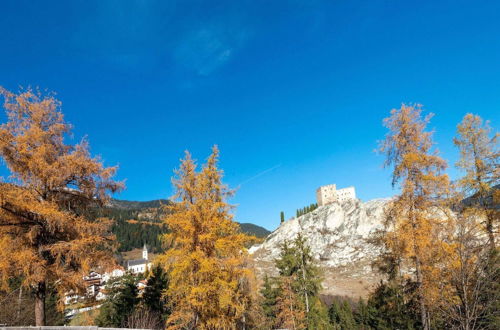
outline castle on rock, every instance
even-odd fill
[[[336,184],[330,184],[332,185],[327,185],[319,187],[316,191],[316,197],[318,206],[323,206],[335,202],[342,202],[349,199],[356,199],[355,188],[353,187],[349,187],[341,189],[336,190]]]

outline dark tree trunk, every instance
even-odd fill
[[[420,315],[422,326],[422,328],[426,330],[430,329],[430,324],[426,306],[424,300],[422,279],[421,267],[419,258],[417,256],[416,261],[416,271],[417,283],[418,297],[420,308]]]
[[[45,306],[46,290],[46,286],[45,282],[39,282],[36,287],[35,292],[35,318],[36,326],[45,326]]]

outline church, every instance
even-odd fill
[[[146,245],[145,243],[143,249],[142,253],[142,257],[141,259],[131,260],[127,261],[127,270],[135,274],[141,273],[145,273],[146,269],[150,269],[152,265],[152,263],[148,258],[148,250]]]

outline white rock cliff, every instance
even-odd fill
[[[267,238],[262,244],[252,247],[249,251],[256,263],[258,274],[275,274],[274,261],[279,255],[280,245],[284,240],[293,240],[299,232],[305,236],[315,258],[324,271],[323,276],[323,293],[332,295],[365,296],[368,291],[381,277],[370,267],[379,252],[379,248],[369,243],[368,239],[375,230],[382,228],[384,209],[390,198],[372,200],[364,203],[357,199],[353,199],[334,203],[320,207],[313,211],[300,217],[289,220],[284,223],[271,234]]]

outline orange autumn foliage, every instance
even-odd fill
[[[380,151],[386,154],[385,166],[393,166],[392,181],[393,185],[400,183],[401,192],[393,201],[388,212],[388,230],[384,239],[385,247],[395,255],[397,260],[401,260],[403,268],[411,271],[416,282],[421,321],[424,329],[430,329],[430,311],[435,304],[440,294],[440,288],[436,285],[441,277],[439,262],[446,258],[448,249],[441,236],[445,225],[444,216],[440,213],[442,197],[449,193],[449,179],[447,175],[442,173],[447,166],[445,161],[432,151],[432,133],[424,130],[431,116],[421,118],[422,109],[420,105],[402,105],[400,109],[393,109],[390,116],[383,121],[389,131],[385,140],[381,142]]]
[[[22,285],[34,291],[36,300],[35,312],[37,325],[44,325],[44,300],[48,286],[55,287],[61,297],[69,290],[79,291],[83,289],[82,277],[93,267],[112,260],[109,252],[113,242],[108,230],[109,222],[105,218],[90,222],[83,214],[89,206],[101,205],[107,201],[109,192],[114,192],[122,188],[122,184],[112,180],[116,167],[104,168],[99,159],[91,157],[85,140],[74,146],[65,144],[64,139],[72,127],[64,121],[60,108],[62,104],[52,95],[43,95],[38,91],[28,89],[15,94],[0,87],[0,92],[5,100],[4,105],[8,121],[0,126],[0,154],[11,175],[0,184],[0,278],[3,288],[7,287],[10,278],[17,277],[22,280]]]
[[[276,305],[276,323],[280,328],[297,330],[300,329],[306,329],[306,309],[300,298],[292,287],[295,280],[294,275],[280,278],[280,289],[281,291],[277,298]]]
[[[222,172],[217,168],[219,153],[217,147],[213,147],[213,153],[198,173],[195,162],[187,151],[173,182],[176,192],[176,202],[167,207],[170,211],[165,220],[171,232],[164,236],[164,242],[170,247],[160,261],[169,271],[169,288],[166,294],[171,304],[172,313],[167,321],[167,327],[174,329],[194,328],[201,329],[235,329],[238,324],[244,324],[247,311],[251,305],[249,281],[250,272],[247,266],[245,244],[251,239],[241,232],[230,211],[231,207],[225,200],[234,193],[221,182]]]
[[[500,192],[492,188],[500,182],[500,168],[499,164],[500,152],[498,145],[500,133],[491,134],[493,133],[488,121],[484,122],[480,116],[469,113],[465,115],[462,121],[457,127],[457,135],[454,140],[454,143],[458,148],[460,152],[460,158],[456,165],[460,169],[464,171],[464,176],[458,181],[458,185],[464,196],[473,196],[473,202],[468,207],[470,212],[474,212],[478,218],[482,219],[484,230],[487,234],[491,250],[496,249],[496,238],[498,231],[500,215],[498,209],[487,205],[489,196],[491,196],[490,204],[494,205],[498,205],[500,198]]]

